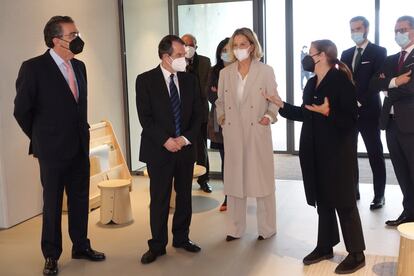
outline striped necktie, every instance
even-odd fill
[[[173,113],[175,126],[175,134],[178,138],[181,134],[181,104],[180,99],[178,94],[178,90],[174,82],[174,74],[171,74],[170,77],[169,89],[170,91],[170,97],[171,105]]]
[[[405,56],[407,52],[406,51],[402,51],[400,54],[399,60],[398,63],[398,72],[400,72],[403,66],[405,60]]]

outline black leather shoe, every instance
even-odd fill
[[[158,257],[166,254],[165,248],[164,250],[163,250],[159,252],[154,252],[150,250],[149,249],[146,253],[145,252],[141,258],[141,263],[144,264],[148,264],[154,262],[157,258]]]
[[[370,205],[370,209],[373,210],[382,208],[385,204],[385,198],[383,197],[379,198],[374,198]]]
[[[44,267],[43,271],[43,275],[57,275],[58,273],[58,264],[57,260],[56,260],[52,258],[46,258]]]
[[[414,218],[412,217],[407,216],[404,214],[403,214],[395,220],[389,220],[385,222],[386,224],[386,225],[394,227],[404,223],[410,222],[414,222]]]
[[[210,185],[206,182],[207,183],[198,184],[200,185],[200,189],[207,193],[211,193],[212,191],[212,189]]]
[[[75,259],[84,259],[92,261],[102,261],[106,259],[105,254],[94,250],[92,248],[88,248],[82,251],[76,251],[72,250],[72,258]]]
[[[237,237],[236,237],[229,235],[226,236],[226,241],[228,242],[239,239],[241,238]]]
[[[347,256],[335,269],[335,273],[340,274],[349,274],[354,272],[365,266],[365,257],[363,252],[359,252],[361,253],[352,253]]]
[[[316,247],[311,253],[304,257],[303,262],[306,265],[308,265],[320,262],[320,261],[328,259],[333,258],[333,249],[331,248],[324,248]]]
[[[190,240],[187,241],[181,244],[177,244],[173,243],[173,247],[178,248],[182,248],[189,252],[197,253],[197,252],[201,251],[201,249],[198,245],[194,243]]]

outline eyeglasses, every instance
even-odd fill
[[[396,35],[399,31],[399,33],[405,33],[411,30],[413,28],[401,28],[399,29],[395,29],[394,33],[395,32]]]
[[[68,37],[70,39],[75,39],[76,37],[80,37],[80,33],[78,32],[72,32],[72,33],[64,35],[61,35],[61,37]]]

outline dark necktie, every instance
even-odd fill
[[[403,66],[405,58],[406,53],[407,53],[406,51],[403,51],[400,53],[400,57],[398,63],[398,72],[400,72]]]
[[[171,105],[173,113],[175,126],[175,134],[178,138],[181,134],[181,106],[180,99],[178,94],[178,90],[174,82],[174,74],[171,74],[170,77],[169,89],[170,91],[170,97]]]
[[[356,72],[358,68],[359,67],[361,62],[362,52],[363,48],[359,48],[361,47],[357,48],[357,54],[355,58],[354,65],[354,70],[352,71]]]

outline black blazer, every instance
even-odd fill
[[[303,103],[301,107],[291,105],[287,103],[278,111],[281,116],[288,119],[303,122],[300,137],[299,155],[307,201],[309,205],[318,205],[331,206],[337,208],[355,206],[355,188],[357,153],[357,138],[356,133],[357,111],[356,95],[354,86],[344,73],[336,69],[330,69],[317,88],[317,75],[307,82],[303,92]],[[303,105],[321,104],[327,96],[330,104],[330,112],[328,117],[308,110]]]
[[[399,53],[387,57],[383,65],[371,81],[371,87],[376,90],[381,90],[388,91],[388,97],[385,97],[380,118],[380,128],[385,129],[387,128],[391,106],[394,106],[394,114],[397,125],[401,132],[410,133],[414,133],[414,122],[413,124],[414,113],[414,49],[407,57],[400,72],[398,72],[398,61],[401,53]],[[412,70],[411,76],[411,80],[406,84],[396,88],[388,89],[391,79],[411,70]]]
[[[209,58],[195,53],[192,64],[187,66],[187,72],[191,73],[195,75],[199,81],[200,95],[201,106],[203,111],[202,113],[202,117],[201,121],[205,124],[208,120],[208,116],[209,110],[207,90],[206,89],[208,85],[208,80],[209,72],[211,68],[211,63]]]
[[[188,73],[184,73],[178,72],[179,91],[181,103],[181,124],[182,135],[188,139],[191,145],[183,147],[178,153],[171,153],[163,146],[168,139],[175,136],[175,127],[173,114],[168,90],[160,66],[138,75],[136,81],[136,102],[139,119],[142,127],[140,153],[139,160],[146,163],[161,165],[170,161],[174,155],[178,154],[191,163],[195,162],[196,153],[194,145],[201,125],[201,109],[200,96],[198,82],[194,76]]]
[[[361,63],[353,74],[356,87],[357,99],[362,106],[360,107],[358,112],[360,117],[365,118],[374,118],[378,119],[381,111],[381,100],[379,94],[379,90],[375,90],[369,87],[370,80],[381,67],[386,57],[386,49],[375,44],[369,42],[362,55],[361,59]],[[352,63],[354,54],[356,47],[353,47],[344,51],[341,56],[341,61],[344,62],[353,72]]]
[[[78,103],[74,98],[69,86],[60,70],[48,51],[42,55],[23,62],[16,81],[16,89],[17,93],[15,99],[14,115],[21,128],[30,140],[29,153],[40,159],[51,160],[63,160],[72,158],[81,150],[85,155],[89,155],[89,125],[87,121],[87,84],[86,69],[84,63],[76,59],[72,59],[71,61],[77,81],[79,98]]]

